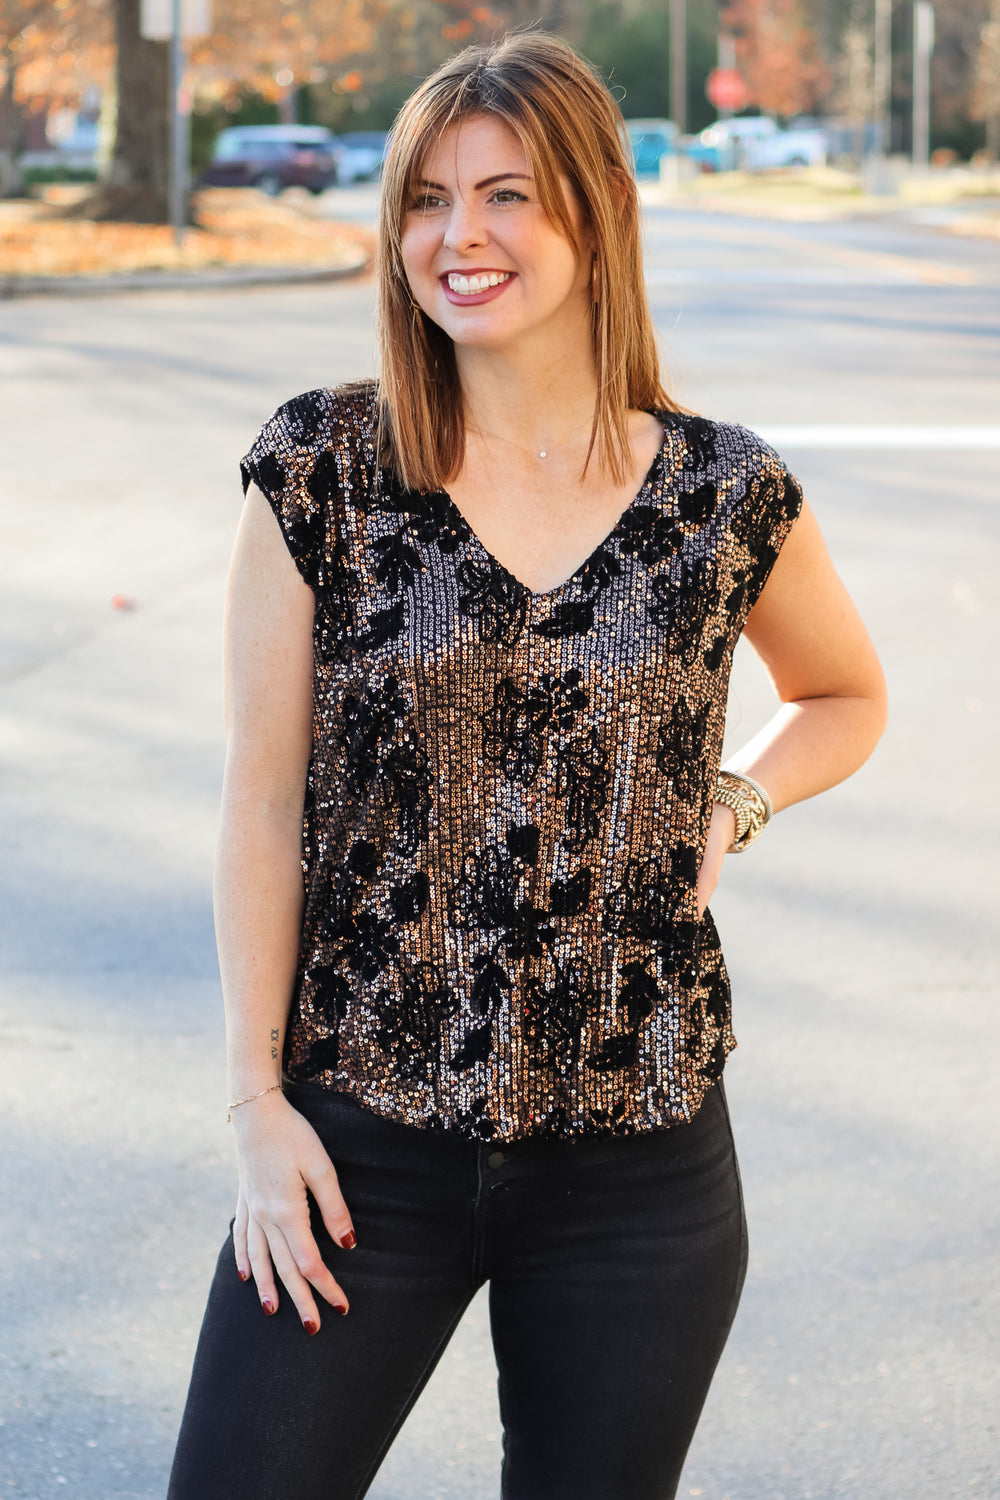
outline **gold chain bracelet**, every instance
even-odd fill
[[[259,1092],[233,1102],[227,1106],[227,1123],[231,1122],[232,1111],[246,1104],[262,1097],[272,1092],[283,1089],[283,1084],[279,1082]]]

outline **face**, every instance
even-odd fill
[[[498,119],[483,114],[449,127],[422,163],[404,219],[402,241],[404,267],[414,301],[459,347],[503,348],[542,336],[551,352],[552,340],[589,338],[591,253],[578,206],[567,182],[563,183],[570,220],[580,239],[581,251],[543,213],[525,151],[514,132]]]

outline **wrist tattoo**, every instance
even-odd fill
[[[272,1060],[276,1060],[279,1054],[278,1052],[279,1030],[273,1027],[270,1032],[271,1052],[271,1056]]]

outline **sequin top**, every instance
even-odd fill
[[[345,1092],[382,1117],[484,1140],[642,1132],[691,1118],[732,1048],[729,983],[712,918],[697,919],[695,883],[710,820],[734,645],[802,503],[799,487],[764,441],[740,427],[659,411],[665,440],[642,486],[605,540],[561,587],[532,593],[489,554],[446,493],[409,491],[375,460],[375,392],[319,390],[294,398],[267,420],[241,470],[268,498],[301,575],[314,592],[314,726],[303,821],[304,919],[284,1063],[291,1078]]]

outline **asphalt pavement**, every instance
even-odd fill
[[[871,763],[843,788],[781,815],[747,858],[732,860],[713,906],[733,976],[738,1049],[726,1071],[750,1221],[751,1265],[742,1305],[684,1475],[683,1500],[998,1500],[998,1398],[997,814],[1000,375],[1000,251],[905,217],[794,225],[665,207],[647,210],[649,283],[668,368],[685,405],[771,434],[800,479],[887,664],[893,723]],[[20,301],[0,307],[3,419],[0,680],[4,768],[0,790],[0,1206],[0,1495],[83,1500],[161,1500],[206,1287],[233,1203],[233,1160],[225,1119],[221,1010],[211,928],[210,873],[222,758],[219,641],[223,578],[240,503],[237,463],[264,417],[290,394],[371,371],[372,283],[362,280],[330,285]],[[375,1500],[497,1500],[500,1441],[485,1301],[476,1299],[370,1492]],[[729,739],[747,738],[770,711],[767,684],[747,652],[734,672]],[[358,188],[341,211],[363,221],[373,196]]]

